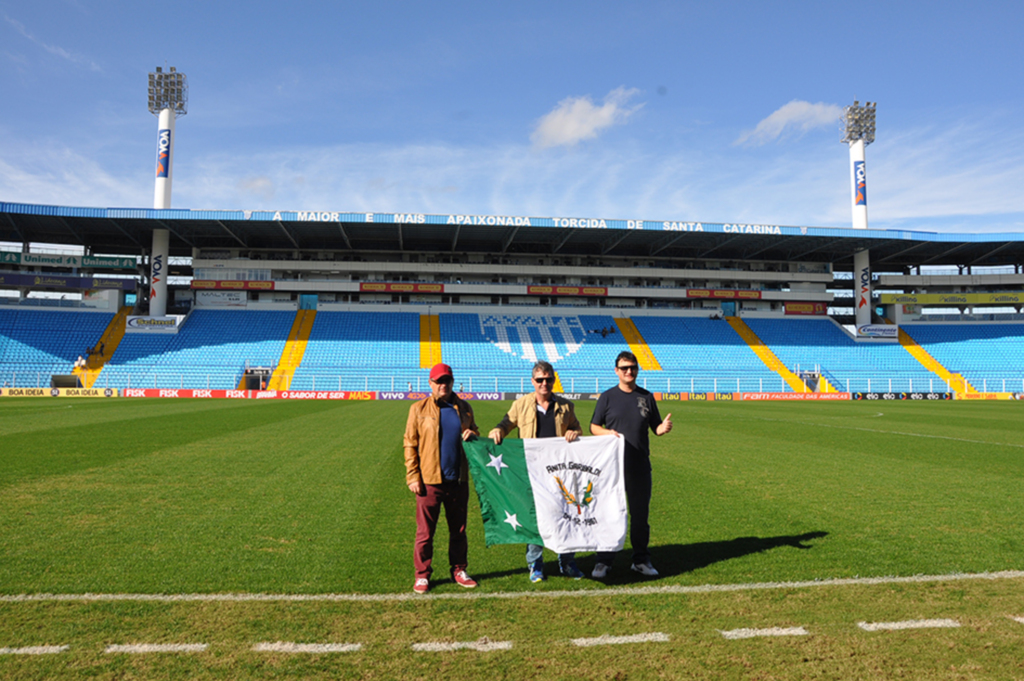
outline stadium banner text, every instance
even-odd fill
[[[1017,400],[1021,399],[1021,393],[1003,392],[991,392],[989,393],[956,393],[956,400]]]
[[[953,399],[953,393],[929,392],[856,392],[852,394],[852,400],[942,400],[949,400]]]
[[[25,274],[0,274],[0,285],[33,288],[37,287],[78,290],[110,289],[132,291],[136,289],[136,281],[132,279],[107,279],[88,277],[60,276]]]
[[[435,284],[425,283],[399,283],[369,282],[359,284],[359,288],[360,292],[397,293],[444,293],[444,284],[439,283]]]
[[[127,316],[125,333],[177,334],[182,317],[174,316],[153,317],[145,316]]]
[[[0,264],[72,268],[97,268],[136,269],[138,260],[134,257],[108,257],[64,255],[33,253],[4,252],[0,252]]]
[[[193,280],[191,283],[191,289],[222,290],[247,290],[270,291],[275,289],[275,281],[221,280]]]
[[[789,315],[822,316],[827,314],[827,303],[821,302],[784,302],[784,314]]]
[[[580,286],[559,286],[527,285],[527,295],[541,295],[545,296],[549,295],[562,296],[608,296],[608,287]]]
[[[119,390],[110,388],[92,389],[68,388],[0,388],[0,396],[5,397],[87,397],[102,398],[119,396]]]
[[[882,304],[960,305],[982,305],[986,304],[1017,305],[1024,304],[1024,292],[994,292],[990,293],[954,293],[946,294],[942,293],[930,294],[880,294],[880,300]]]

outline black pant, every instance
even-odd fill
[[[624,469],[624,483],[630,520],[630,541],[633,551],[633,564],[650,561],[649,544],[650,538],[649,513],[652,485],[651,469],[649,459],[644,458],[640,463],[627,464]],[[616,554],[612,552],[599,552],[596,556],[596,561],[610,566]]]

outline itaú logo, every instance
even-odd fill
[[[161,129],[158,133],[158,150],[157,171],[156,175],[159,179],[168,177],[170,161],[170,151],[171,131],[168,129]]]
[[[866,267],[861,270],[860,279],[860,300],[858,305],[858,309],[868,304],[868,300],[870,293],[870,271],[868,267]]]
[[[855,192],[855,205],[866,205],[866,170],[864,161],[854,161]]]

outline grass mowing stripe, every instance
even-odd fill
[[[617,596],[638,596],[802,589],[829,587],[899,584],[915,584],[977,580],[1024,579],[1024,571],[1002,571],[990,573],[823,579],[802,581],[734,584],[710,584],[693,586],[677,585],[546,591],[490,592],[485,591],[420,594],[401,593],[395,594],[258,594],[236,593],[212,594],[32,594],[0,595],[0,603],[59,602],[143,602],[165,603],[186,602],[292,602],[414,602],[435,600],[542,599]]]

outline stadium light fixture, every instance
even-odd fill
[[[188,96],[188,82],[185,74],[178,72],[175,67],[170,67],[166,74],[161,67],[156,67],[155,72],[149,73],[148,99],[149,111],[158,116],[163,109],[171,109],[177,117],[187,114]]]
[[[861,141],[867,146],[875,140],[875,112],[876,102],[866,102],[861,106],[856,99],[853,104],[844,108],[842,121],[844,136],[841,141],[846,144]]]

